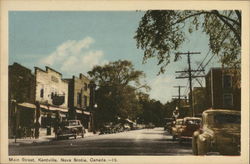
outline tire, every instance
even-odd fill
[[[82,131],[82,135],[81,135],[83,139],[84,137],[84,131]]]
[[[197,139],[194,135],[193,137],[192,140],[192,149],[193,155],[198,155],[197,144]]]

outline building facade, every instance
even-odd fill
[[[69,95],[68,97],[69,117],[72,119],[76,119],[81,120],[81,121],[85,128],[88,128],[90,123],[90,113],[88,110],[88,108],[90,104],[90,89],[89,87],[90,81],[87,77],[82,74],[80,74],[79,77],[73,76],[72,79],[65,79],[68,81],[69,87],[68,91]]]
[[[9,113],[8,117],[9,123],[9,138],[11,138],[15,136],[17,137],[21,137],[24,129],[29,129],[33,126],[34,122],[35,114],[35,76],[33,75],[31,70],[17,63],[13,63],[13,65],[10,65],[8,71],[9,78],[8,81],[9,89],[8,87],[9,99]],[[27,135],[27,136],[31,135],[29,131]]]
[[[62,79],[62,74],[53,69],[47,66],[45,71],[37,67],[35,67],[35,77],[36,83],[35,96],[35,100],[39,107],[38,107],[40,111],[39,115],[40,115],[38,119],[42,128],[50,127],[54,125],[56,120],[60,120],[61,121],[65,119],[67,119],[68,109],[68,83],[67,81]]]
[[[206,83],[207,103],[207,107],[210,108],[215,108],[229,109],[240,110],[241,108],[241,87],[238,82],[239,81],[237,72],[239,72],[238,70],[217,68],[211,68],[207,75],[206,76]]]

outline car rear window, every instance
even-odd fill
[[[241,123],[241,119],[240,115],[228,114],[217,114],[214,116],[214,120],[215,124],[239,124]]]
[[[71,126],[75,126],[78,125],[77,121],[69,121],[69,125]]]
[[[191,120],[187,120],[186,123],[186,124],[195,125],[202,123],[201,122],[201,120],[195,119]]]

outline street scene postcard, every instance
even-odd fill
[[[97,8],[98,0],[94,3],[55,3],[51,2],[47,5],[24,1],[22,8],[6,2],[1,15],[1,152],[0,163],[112,163],[211,163],[247,163],[249,146],[249,49],[249,6],[249,2],[238,3],[234,2],[213,2],[211,7],[206,3],[193,3],[192,8],[185,6],[188,2],[176,3],[172,2],[164,3],[160,1],[156,4],[151,2],[139,3],[117,2],[113,4],[100,0],[101,7]]]

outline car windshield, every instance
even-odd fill
[[[241,122],[241,118],[240,115],[230,114],[218,114],[214,115],[214,123],[218,126],[224,126],[232,124],[239,124],[239,126]]]

